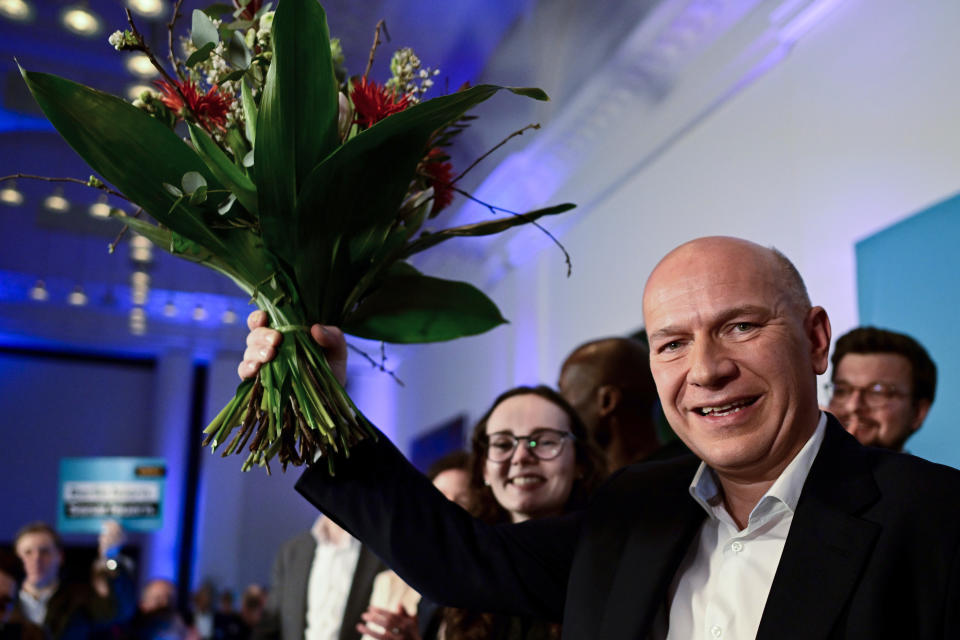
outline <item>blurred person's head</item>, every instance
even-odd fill
[[[487,520],[520,522],[525,520],[561,514],[572,506],[583,501],[604,475],[605,465],[602,455],[592,440],[577,413],[558,392],[544,386],[531,387],[517,387],[500,395],[475,427],[472,439],[471,483],[477,493],[476,514]]]
[[[267,595],[262,586],[258,584],[249,584],[243,592],[241,599],[241,604],[240,615],[246,625],[252,628],[259,623],[262,617]]]
[[[623,337],[610,337],[590,341],[579,346],[566,358],[561,368],[558,386],[561,394],[575,408],[597,445],[606,453],[611,470],[647,458],[660,447],[655,418],[658,396],[649,364],[649,349],[645,344],[635,339]]]
[[[176,602],[176,588],[173,582],[169,580],[161,578],[154,578],[146,583],[141,593],[139,604],[140,612],[147,613],[174,607]]]
[[[61,539],[54,529],[45,523],[37,521],[26,525],[19,530],[15,538],[14,545],[15,552],[22,563],[25,575],[24,582],[24,587],[28,589],[42,589],[52,586],[57,582],[63,559],[63,549]]]
[[[921,426],[934,400],[937,373],[935,365],[924,347],[908,335],[872,327],[859,327],[838,338],[832,360],[833,367],[829,410],[834,413],[847,430],[863,444],[900,451],[905,443]]]
[[[12,613],[14,605],[17,599],[17,583],[13,575],[4,568],[0,566],[0,626],[8,622]]]
[[[440,458],[431,465],[427,472],[427,477],[431,479],[435,487],[448,499],[469,510],[471,506],[471,496],[469,464],[469,454],[465,451],[455,451]]]
[[[193,594],[192,599],[193,607],[196,612],[205,613],[210,612],[212,608],[214,599],[214,590],[213,585],[208,582],[203,582]]]
[[[223,613],[229,613],[233,612],[234,606],[234,596],[232,590],[226,589],[219,594],[219,611]]]

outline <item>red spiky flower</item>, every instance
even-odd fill
[[[451,183],[453,179],[453,168],[446,153],[438,148],[433,148],[428,153],[421,165],[421,171],[427,178],[427,185],[434,188],[434,200],[431,217],[437,214],[452,203],[454,191]]]
[[[201,125],[209,132],[215,127],[224,132],[226,120],[232,101],[230,96],[221,92],[217,85],[212,86],[206,94],[201,93],[194,82],[174,80],[176,87],[166,80],[157,80],[154,84],[161,90],[160,100],[180,118],[184,118],[191,112],[195,115]]]
[[[408,95],[403,95],[398,97],[395,89],[390,90],[372,81],[368,81],[365,76],[354,80],[352,84],[351,97],[354,105],[356,122],[362,127],[366,128],[395,113],[405,110],[411,103]]]

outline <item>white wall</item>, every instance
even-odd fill
[[[649,122],[662,122],[665,115],[638,100],[635,118],[620,119],[613,134],[595,140],[597,153],[548,199],[592,203],[561,236],[573,259],[573,276],[567,280],[559,253],[529,236],[536,231],[523,230],[529,250],[503,245],[483,264],[449,268],[479,281],[504,250],[517,266],[486,289],[513,323],[481,337],[422,349],[406,358],[400,373],[409,385],[400,394],[399,428],[409,437],[421,428],[467,408],[474,418],[498,392],[531,376],[552,384],[564,355],[581,341],[601,335],[626,332],[640,326],[642,284],[655,263],[668,250],[688,238],[711,234],[737,235],[778,247],[793,259],[805,277],[813,300],[831,313],[835,337],[857,324],[854,242],[957,190],[960,185],[960,85],[953,81],[960,43],[955,34],[960,21],[960,3],[937,0],[846,0],[825,16],[776,67],[722,104],[645,165],[598,198],[648,132]],[[770,11],[782,2],[758,2],[734,36],[749,44],[750,28],[758,39]],[[729,38],[708,50],[690,66],[702,71],[731,48]],[[678,87],[713,81],[715,75],[679,78]],[[691,107],[666,99],[671,110]]]

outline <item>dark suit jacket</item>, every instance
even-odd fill
[[[579,514],[513,525],[488,526],[475,521],[436,492],[383,437],[379,442],[357,445],[348,460],[338,460],[336,476],[330,478],[324,464],[306,470],[296,486],[303,495],[372,548],[416,590],[444,604],[563,620],[564,638],[645,639],[658,612],[666,605],[668,587],[706,513],[690,497],[687,489],[699,461],[692,456],[630,466],[617,473],[599,491],[587,509]],[[831,415],[823,444],[804,486],[756,637],[767,640],[835,638],[956,638],[960,632],[960,472],[907,455],[861,447]]]
[[[272,583],[262,621],[254,631],[253,638],[257,640],[303,640],[305,631],[308,581],[316,547],[316,543],[311,533],[307,531],[286,542],[277,554],[272,571]],[[339,640],[358,640],[362,636],[354,629],[361,615],[368,608],[375,576],[386,567],[366,546],[362,545],[350,589],[339,635]]]

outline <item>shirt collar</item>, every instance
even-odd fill
[[[791,512],[795,510],[806,478],[822,443],[825,434],[826,414],[820,411],[820,416],[815,430],[803,447],[783,471],[760,500],[755,510],[765,503],[774,500],[782,502]],[[710,517],[717,517],[716,510],[722,503],[722,496],[714,471],[702,461],[689,487],[690,494],[704,509]]]
[[[340,527],[327,517],[320,515],[315,522],[311,529],[311,534],[318,545],[345,549],[351,547],[355,539],[345,530]]]

